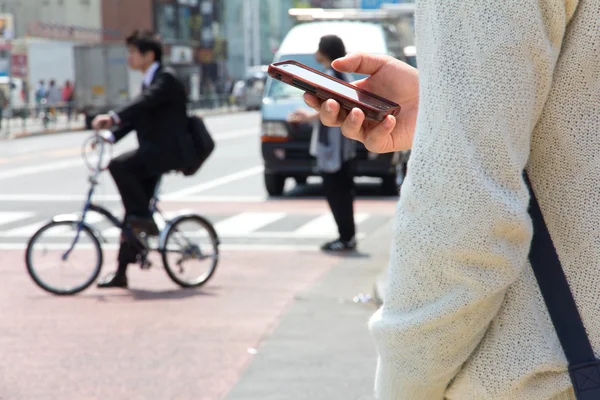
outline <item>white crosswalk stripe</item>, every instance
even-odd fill
[[[215,226],[216,231],[221,235],[241,234],[246,235],[282,218],[287,214],[285,213],[260,213],[247,212],[238,214],[217,223]]]
[[[296,220],[299,215],[289,212],[241,212],[221,219],[213,225],[221,238],[279,239],[319,239],[334,238],[337,234],[337,227],[332,215],[328,213],[305,215],[306,221],[301,226],[297,224],[286,229],[287,224],[283,220],[289,216],[295,216]],[[50,216],[44,217],[34,212],[20,211],[1,211],[0,216],[0,238],[5,239],[23,238],[28,239],[40,228],[51,220]],[[102,215],[95,213],[88,213],[85,220],[96,227],[106,239],[114,239],[119,237],[120,229],[113,226]],[[60,238],[73,236],[70,228],[66,226],[60,229],[56,228],[48,232],[48,236]],[[358,233],[357,238],[364,237],[364,232],[361,232],[360,225],[373,216],[368,213],[356,213],[355,217]],[[166,212],[164,217],[168,220],[180,214],[194,212],[190,210],[182,210],[177,212]],[[165,226],[159,217],[155,218],[160,230]],[[210,220],[210,216],[205,216]]]
[[[35,213],[31,212],[9,211],[0,211],[0,225],[3,225],[29,218],[35,215]]]
[[[302,237],[303,236],[312,237],[322,235],[328,237],[337,233],[337,229],[334,218],[331,214],[324,214],[308,222],[294,232],[298,236]],[[354,217],[355,219],[355,224],[358,225],[369,217],[369,214],[363,213],[356,213]]]

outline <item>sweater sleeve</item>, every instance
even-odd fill
[[[508,287],[517,280],[526,263],[532,232],[531,222],[527,212],[529,196],[522,174],[528,159],[531,135],[542,111],[552,84],[552,77],[568,22],[576,6],[574,0],[417,0],[416,30],[420,85],[419,115],[407,175],[398,204],[384,306],[371,318],[370,325],[379,353],[375,391],[378,400],[443,400],[447,386],[479,344],[502,303]]]

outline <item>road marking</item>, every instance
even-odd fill
[[[327,213],[320,216],[308,222],[292,233],[299,237],[317,237],[328,236],[337,234],[337,227],[334,219],[331,214]],[[369,217],[369,213],[354,213],[355,224],[357,225],[364,221]]]
[[[217,141],[228,140],[242,137],[255,135],[258,139],[259,133],[258,128],[249,128],[251,129],[238,130],[225,133],[218,135],[212,135],[214,140]]]
[[[253,167],[227,175],[205,182],[177,191],[162,196],[162,200],[178,200],[189,195],[208,190],[251,176],[258,174],[264,171],[264,165],[261,165]]]
[[[32,217],[36,213],[30,212],[8,211],[7,212],[3,211],[0,211],[0,225],[7,224],[24,219]]]
[[[311,252],[320,251],[319,246],[303,245],[267,245],[259,244],[255,245],[249,244],[222,244],[218,246],[221,252],[225,251],[263,251],[272,252],[277,251],[290,252],[307,251]],[[21,251],[26,249],[27,245],[26,243],[0,243],[0,251],[15,250]],[[50,250],[67,250],[71,245],[66,243],[64,244],[45,244],[46,248]],[[103,250],[118,250],[119,246],[115,243],[101,245]],[[79,248],[89,250],[93,249],[93,245],[89,244],[81,244],[76,247]],[[223,258],[223,254],[219,257]]]
[[[30,237],[38,231],[42,227],[51,221],[51,216],[47,219],[5,231],[0,232],[0,237]],[[47,234],[47,236],[54,237],[71,237],[74,233],[75,231],[70,231],[67,225],[60,228],[52,228],[52,234]],[[105,217],[98,213],[90,212],[86,216],[86,221],[90,224],[94,224],[105,220]]]
[[[29,151],[29,150],[23,153],[19,153],[14,156],[4,157],[0,158],[0,163],[4,164],[11,162],[25,161],[45,156],[57,158],[63,156],[80,155],[82,150],[80,146],[78,147],[62,147],[49,149]],[[222,141],[234,139],[242,137],[256,135],[258,138],[259,128],[248,128],[246,129],[227,131],[225,133],[212,135],[215,141]]]
[[[39,173],[61,169],[70,168],[75,166],[84,165],[83,160],[79,157],[60,161],[50,162],[37,165],[12,169],[11,171],[0,172],[0,180],[12,178]],[[250,128],[248,129],[232,131],[217,135],[213,135],[214,141],[222,141],[234,139],[246,136],[258,135],[258,128]],[[54,154],[58,155],[62,154],[66,155],[71,151],[71,147],[64,150],[60,149],[52,149],[45,154]],[[10,158],[2,158],[3,163],[10,160]],[[18,157],[14,159],[18,162]]]
[[[0,172],[0,180],[19,177],[34,174],[68,168],[76,166],[84,166],[84,161],[80,158],[76,158],[74,159],[69,159],[61,161],[45,163],[33,166],[24,167],[12,169],[4,172]]]
[[[215,224],[215,229],[219,235],[227,236],[232,234],[247,235],[254,231],[259,229],[286,216],[286,213],[281,212],[277,213],[264,213],[244,212],[246,213],[241,213],[221,221]]]
[[[0,194],[0,202],[82,202],[86,200],[87,196],[83,195],[39,194]],[[229,196],[191,196],[172,201],[177,202],[206,203],[212,202],[219,203],[227,202],[240,203],[255,203],[268,201],[267,196],[238,196],[233,195]],[[117,194],[112,195],[94,195],[93,200],[99,202],[121,202],[121,197]],[[166,203],[170,200],[164,200],[161,195],[160,200],[161,203]]]
[[[327,231],[305,233],[278,231],[249,232],[249,233],[236,231],[224,232],[217,231],[218,236],[222,239],[237,239],[241,238],[248,239],[270,239],[274,240],[281,239],[324,239],[336,237],[337,233],[334,228]],[[45,237],[60,238],[71,238],[75,235],[75,230],[69,230],[66,226],[59,229],[55,228],[50,232],[44,234]],[[120,229],[115,227],[110,227],[101,231],[102,236],[107,239],[117,239],[120,235]],[[186,232],[185,236],[190,239],[208,238],[208,234],[205,230],[200,232]],[[360,232],[355,235],[358,240],[366,237],[365,233]],[[15,235],[9,235],[5,233],[0,233],[0,237],[15,237]]]

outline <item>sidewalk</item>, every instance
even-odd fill
[[[86,130],[85,125],[85,119],[83,115],[79,115],[69,122],[65,115],[60,115],[56,121],[49,122],[47,130],[45,129],[40,118],[28,118],[24,119],[20,118],[3,119],[0,131],[0,139],[16,139],[50,134],[82,131]],[[205,116],[210,116],[231,113],[243,112],[244,110],[235,106],[229,107],[220,107],[209,109],[204,109],[192,110],[190,113],[194,115]]]
[[[362,400],[373,399],[374,376],[377,358],[373,341],[368,331],[367,321],[376,309],[374,302],[354,302],[353,298],[360,293],[371,295],[378,274],[386,267],[390,248],[392,221],[360,243],[360,254],[352,257],[341,258],[339,263],[312,288],[298,296],[272,334],[259,346],[257,355],[232,390],[225,396],[223,400]]]

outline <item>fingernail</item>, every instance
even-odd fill
[[[331,106],[329,102],[325,102],[325,108],[326,112],[332,112],[332,110]]]

